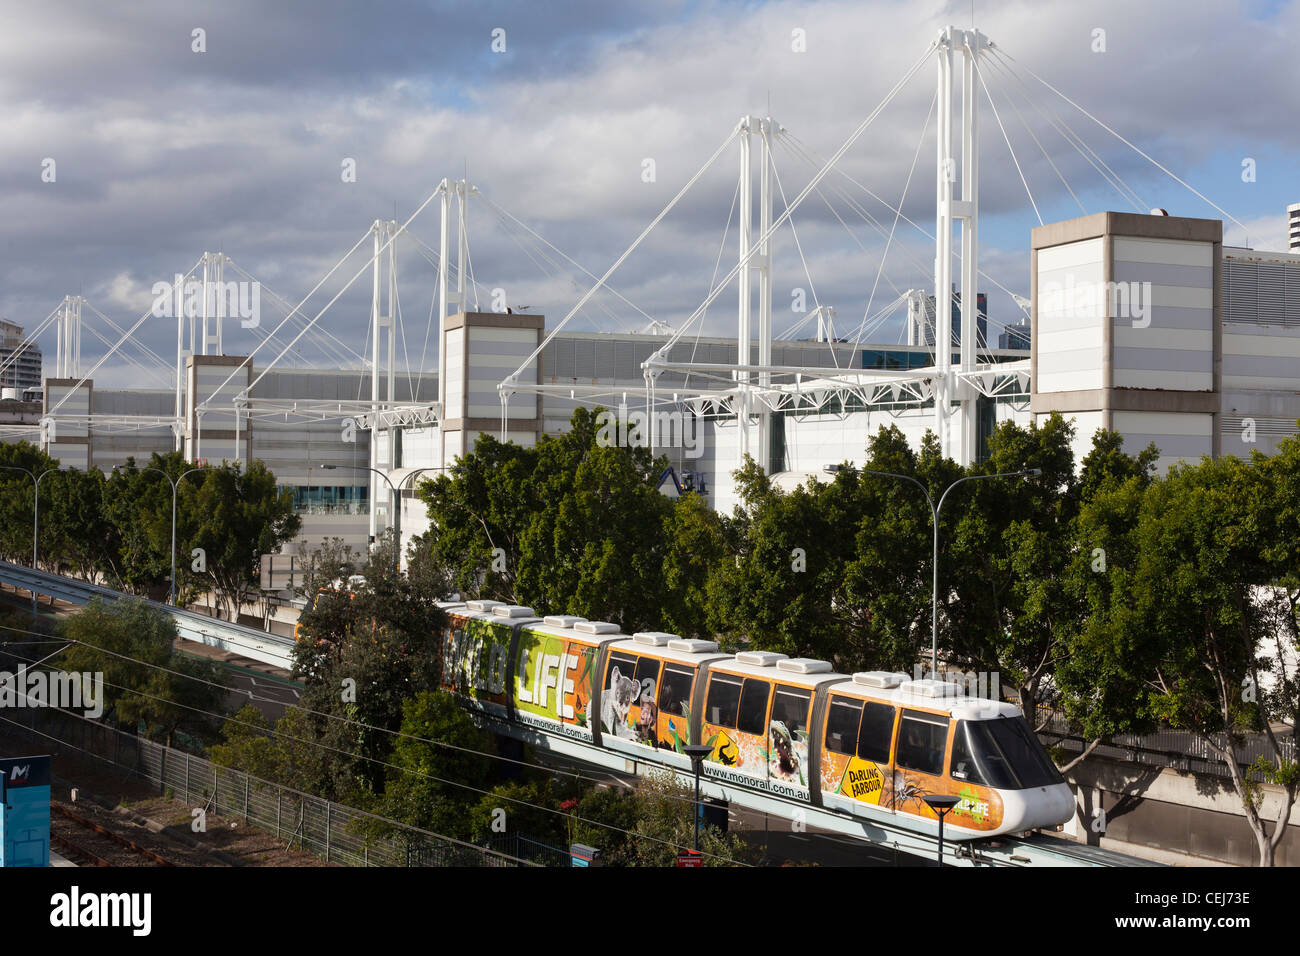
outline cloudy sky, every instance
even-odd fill
[[[791,202],[829,155],[878,107],[945,24],[971,25],[971,2],[956,2],[513,2],[230,0],[218,5],[152,0],[123,5],[2,1],[0,5],[0,209],[0,314],[32,330],[70,293],[126,328],[151,311],[153,285],[189,269],[204,251],[222,251],[263,283],[261,325],[226,327],[225,351],[270,357],[280,348],[264,341],[285,316],[270,293],[298,303],[379,218],[405,221],[445,178],[468,177],[486,199],[469,203],[470,250],[480,309],[491,309],[493,290],[557,323],[592,281],[498,217],[504,209],[593,273],[601,275],[728,137],[741,114],[771,114],[786,130],[774,152],[780,188]],[[998,285],[1027,294],[1029,230],[1038,223],[1111,208],[1221,218],[1221,214],[1043,85],[1035,73],[1229,213],[1228,241],[1282,249],[1285,205],[1300,200],[1300,88],[1296,85],[1300,0],[1097,0],[1090,2],[976,0],[976,22],[1003,54],[983,60],[981,96],[982,260],[994,323],[1013,323],[1020,314]],[[835,307],[840,331],[849,333],[907,289],[931,284],[933,243],[884,204],[932,231],[935,171],[932,57],[878,116],[775,240],[774,309],[778,334],[794,326],[793,295]],[[735,262],[738,152],[734,142],[610,281],[641,313],[611,295],[599,295],[569,327],[632,332],[653,318],[679,326]],[[430,366],[437,336],[427,336],[434,286],[430,252],[405,239],[397,244],[403,330],[398,364]],[[354,352],[365,341],[370,291],[366,255],[353,255],[303,307],[313,317],[358,272],[364,273],[319,322]],[[175,320],[149,317],[135,339],[174,360]],[[734,286],[710,307],[703,328],[715,334],[735,333]],[[437,250],[437,202],[411,221],[413,237]],[[114,357],[95,376],[102,384],[148,381]],[[337,352],[304,338],[298,361],[326,365]],[[871,339],[898,341],[901,311],[871,333]],[[105,351],[89,331],[82,336],[84,366]],[[86,312],[86,328],[117,339],[97,314]],[[53,330],[40,337],[53,375]]]

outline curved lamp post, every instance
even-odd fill
[[[928,490],[922,482],[910,476],[894,473],[864,470],[864,473],[909,481],[922,491],[932,512],[933,539],[933,555],[932,559],[933,579],[932,608],[932,676],[937,676],[937,621],[938,587],[939,536],[938,521],[939,513],[948,494],[958,485],[964,482],[980,479],[1041,476],[1041,469],[1034,468],[1015,472],[986,475],[972,475],[957,479],[945,488],[936,507]]]
[[[12,470],[24,473],[33,480],[34,486],[33,550],[32,565],[33,572],[37,570],[38,550],[39,513],[39,484],[44,477],[59,470],[58,468],[48,469],[38,475],[28,469],[18,466],[0,466],[0,470]],[[34,588],[32,595],[33,615],[37,614],[38,594]]]
[[[150,466],[134,470],[141,472],[150,471],[160,474],[168,481],[172,488],[171,537],[171,567],[170,604],[175,607],[176,601],[176,519],[178,486],[180,481],[189,474],[205,470],[203,467],[192,468],[184,472],[174,480],[165,471]],[[121,466],[115,465],[112,470],[117,471]]]

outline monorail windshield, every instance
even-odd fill
[[[1024,789],[1062,784],[1063,778],[1038,742],[1023,716],[974,721],[960,721],[955,732],[950,774],[954,779],[1002,789]]]

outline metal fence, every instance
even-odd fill
[[[37,738],[44,749],[56,754],[65,750],[78,751],[128,771],[194,808],[259,828],[285,841],[286,849],[296,846],[322,857],[325,862],[351,866],[435,866],[502,867],[543,865],[528,859],[440,835],[304,793],[211,762],[203,758],[59,709],[26,707],[0,711],[0,727]]]
[[[1229,768],[1203,737],[1189,731],[1165,729],[1149,734],[1120,734],[1106,739],[1092,753],[1104,758],[1226,778],[1230,776]],[[1035,728],[1044,745],[1058,747],[1073,753],[1081,753],[1090,742],[1072,728],[1068,720],[1051,706],[1039,704],[1036,709]],[[1239,763],[1244,771],[1259,756],[1272,762],[1274,752],[1266,736],[1262,734],[1247,734],[1237,745]],[[1293,740],[1279,736],[1278,742],[1283,759],[1295,761],[1296,747]],[[1212,735],[1216,744],[1222,746],[1225,742],[1226,734]],[[1258,782],[1265,782],[1262,774],[1250,772],[1248,778]]]

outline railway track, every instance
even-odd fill
[[[91,865],[105,867],[140,866],[176,866],[173,862],[117,833],[58,804],[51,804],[51,827],[50,842],[72,858],[85,860]]]

